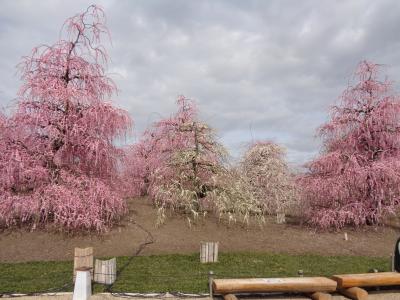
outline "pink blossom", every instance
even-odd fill
[[[398,116],[400,112],[400,100],[398,95],[393,94],[390,81],[378,79],[380,66],[363,60],[356,71],[359,81],[353,86],[349,86],[342,95],[340,104],[333,107],[330,121],[322,126],[319,132],[324,141],[323,151],[319,157],[307,164],[308,172],[298,179],[298,184],[302,191],[302,197],[306,207],[306,215],[310,224],[323,228],[333,227],[340,228],[346,225],[361,226],[359,225],[380,223],[388,213],[394,213],[399,206],[400,201],[400,125]]]
[[[104,65],[109,57],[100,42],[103,33],[108,33],[103,12],[99,7],[92,5],[84,12],[67,20],[64,25],[67,39],[59,41],[51,46],[46,45],[34,48],[31,55],[24,58],[19,67],[21,71],[23,83],[20,89],[17,110],[10,118],[0,116],[0,169],[1,173],[0,182],[0,226],[10,226],[28,224],[43,224],[52,223],[63,230],[89,230],[104,231],[125,212],[125,203],[120,192],[114,188],[119,177],[117,170],[119,162],[123,157],[123,151],[114,145],[114,138],[123,137],[132,124],[127,112],[116,108],[108,100],[117,89],[111,79],[106,75]]]

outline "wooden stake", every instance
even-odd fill
[[[213,299],[213,293],[214,295],[213,289],[213,285],[214,273],[211,269],[208,273],[208,279],[209,291],[209,295],[210,299]]]
[[[277,213],[276,218],[277,225],[278,224],[284,224],[285,222],[285,214],[283,213]]]
[[[338,291],[345,296],[351,299],[356,300],[367,300],[368,298],[368,292],[365,290],[358,287],[354,287],[350,288],[344,289],[339,289]]]
[[[331,300],[332,298],[333,297],[329,294],[321,292],[317,292],[307,295],[313,300]]]
[[[238,300],[238,298],[233,294],[227,294],[223,295],[224,300]]]
[[[213,248],[214,246],[214,251],[213,262],[218,262],[218,256],[219,242],[215,242],[217,243],[214,243]]]
[[[109,285],[114,283],[116,279],[116,258],[111,258],[113,259],[102,261],[104,260],[100,260],[96,259],[95,263],[94,280],[96,282]]]
[[[203,263],[208,263],[217,262],[218,260],[218,249],[219,243],[217,242],[201,242],[200,249],[200,262]]]
[[[75,282],[76,273],[76,269],[81,268],[89,268],[91,272],[90,271],[92,280],[93,278],[93,247],[90,247],[86,248],[75,248],[74,253],[74,262],[73,279]]]

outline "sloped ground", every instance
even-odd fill
[[[147,235],[129,220],[134,220],[152,233],[155,242],[144,249],[143,255],[174,253],[191,253],[199,251],[199,245],[201,241],[219,241],[221,252],[240,251],[273,252],[296,254],[312,253],[326,255],[358,255],[388,257],[388,261],[400,232],[397,221],[393,219],[390,226],[369,227],[357,230],[348,229],[337,232],[316,232],[306,227],[300,226],[289,219],[289,224],[277,225],[271,218],[262,229],[256,224],[246,228],[240,225],[233,225],[229,226],[213,217],[200,218],[197,225],[189,227],[186,217],[180,216],[170,216],[164,225],[158,228],[155,227],[156,211],[148,200],[144,198],[129,200],[130,213],[121,223],[106,234],[100,236],[92,234],[73,236],[54,232],[37,230],[32,232],[26,229],[8,230],[0,233],[0,262],[14,262],[44,260],[72,260],[74,247],[82,247],[93,246],[96,257],[109,256],[124,256],[131,255]],[[348,233],[348,241],[344,241],[344,232]]]

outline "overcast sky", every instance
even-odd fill
[[[117,106],[127,109],[134,120],[136,139],[151,122],[170,115],[175,109],[175,98],[181,94],[197,101],[203,119],[216,129],[222,141],[234,155],[238,156],[246,143],[261,139],[272,140],[287,147],[289,162],[299,166],[320,152],[320,140],[315,137],[316,128],[327,120],[329,107],[335,102],[346,87],[358,62],[364,59],[387,65],[386,72],[391,80],[400,81],[400,1],[281,1],[218,1],[188,0],[176,1],[126,0],[94,1],[78,0],[72,1],[42,0],[38,1],[0,0],[0,106],[6,109],[12,107],[20,82],[15,66],[35,45],[54,43],[59,37],[60,28],[66,18],[84,10],[91,4],[98,4],[104,8],[113,44],[105,43],[111,57],[108,71],[121,92],[113,98]]]

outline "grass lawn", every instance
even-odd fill
[[[171,255],[141,256],[133,258],[130,264],[125,267],[112,288],[113,292],[164,292],[168,291],[193,292],[207,292],[207,274],[209,270],[213,270],[217,277],[224,278],[255,277],[271,277],[296,276],[299,269],[303,270],[305,276],[329,276],[333,274],[367,272],[373,268],[383,271],[389,271],[389,258],[360,257],[354,256],[342,256],[328,257],[316,255],[295,255],[260,253],[220,253],[218,263],[210,264],[199,264],[199,253],[190,255]],[[22,293],[37,292],[53,288],[57,288],[72,282],[72,271],[73,265],[72,261],[63,261],[60,262],[0,263],[0,293]],[[117,257],[117,268],[121,268],[128,261],[129,257]],[[93,287],[95,292],[101,292],[105,290],[104,286],[97,284]],[[72,291],[73,287],[71,285],[61,290],[66,291]]]

